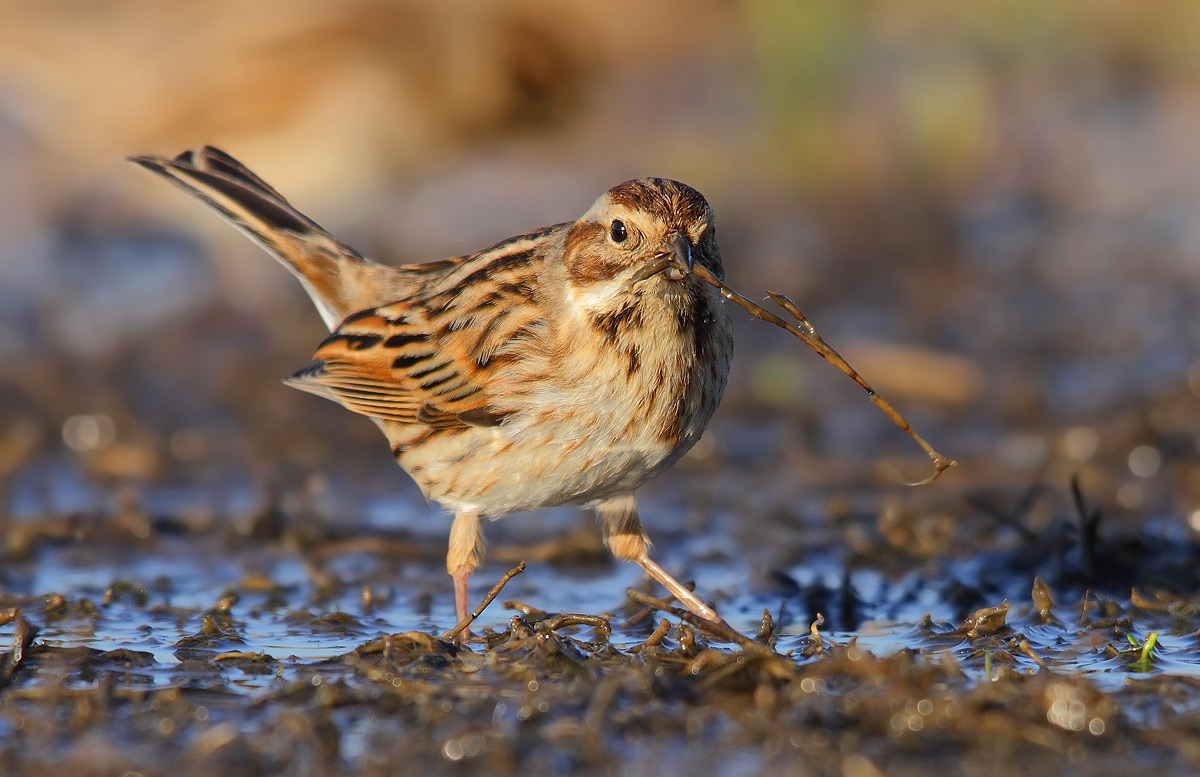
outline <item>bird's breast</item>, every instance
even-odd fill
[[[531,349],[524,359],[512,363],[493,385],[493,395],[509,412],[498,427],[449,433],[406,454],[401,462],[430,498],[452,509],[472,509],[487,515],[593,501],[630,493],[677,460],[698,441],[724,392],[732,349],[729,317],[722,300],[703,296],[672,306],[617,305],[560,323],[549,348]]]

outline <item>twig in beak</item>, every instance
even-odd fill
[[[956,461],[941,455],[913,430],[906,420],[863,379],[835,350],[828,346],[808,320],[793,302],[785,296],[768,291],[767,296],[797,320],[798,328],[726,286],[705,267],[698,263],[693,266],[693,274],[718,289],[724,297],[742,307],[755,318],[769,322],[790,332],[856,382],[868,393],[870,401],[878,407],[897,425],[912,437],[933,461],[934,472],[929,478],[906,485],[915,486],[932,483],[947,469],[955,465]]]
[[[644,266],[634,274],[631,279],[631,285],[637,283],[661,272],[672,264],[672,254],[661,254],[656,257],[655,261],[651,262]]]

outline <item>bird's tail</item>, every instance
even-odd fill
[[[301,281],[328,327],[332,329],[348,315],[379,303],[367,298],[369,283],[363,283],[366,277],[387,269],[370,261],[334,238],[321,227],[294,208],[282,195],[233,157],[214,147],[206,146],[200,149],[186,151],[173,159],[150,156],[130,157],[131,161],[171,181],[220,212],[281,260]]]

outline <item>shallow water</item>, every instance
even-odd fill
[[[0,766],[13,776],[99,763],[103,773],[154,769],[206,775],[199,762],[230,773],[385,773],[394,762],[499,774],[549,770],[604,774],[616,759],[626,774],[791,772],[796,756],[817,773],[844,775],[863,751],[905,773],[942,761],[956,774],[1001,758],[1015,770],[1048,769],[1066,752],[1092,774],[1152,762],[1165,774],[1188,774],[1200,757],[1178,744],[1200,717],[1200,578],[1197,533],[1168,483],[1190,483],[1197,461],[1168,442],[1158,443],[1153,478],[1132,457],[1147,437],[1122,415],[1062,443],[1054,432],[1029,432],[989,453],[983,444],[937,484],[915,490],[896,485],[893,470],[920,471],[920,455],[892,438],[881,449],[889,465],[809,451],[786,416],[740,415],[735,408],[716,420],[697,452],[643,490],[639,504],[659,562],[696,587],[752,645],[735,645],[628,600],[627,588],[657,593],[636,567],[612,561],[591,518],[572,508],[513,516],[488,525],[489,560],[471,582],[474,599],[522,559],[528,564],[472,627],[479,638],[463,650],[436,638],[454,624],[452,590],[443,565],[449,520],[421,499],[368,437],[346,460],[277,467],[272,475],[202,464],[139,479],[115,480],[87,453],[33,457],[10,483],[0,566],[0,644],[22,649],[0,654]],[[1168,394],[1151,411],[1191,425],[1196,402]],[[558,613],[605,617],[612,632],[556,620]],[[852,427],[870,428],[870,407],[843,416]]]
[[[361,526],[337,526],[338,537],[304,538],[314,527],[288,526],[272,540],[251,542],[219,521],[204,532],[149,530],[149,536],[130,541],[103,516],[79,524],[81,537],[35,542],[29,555],[8,560],[0,573],[5,606],[17,606],[40,627],[37,643],[45,647],[135,651],[147,660],[117,682],[140,687],[172,688],[199,682],[248,697],[309,673],[381,635],[417,631],[435,634],[453,624],[452,596],[437,553],[448,522],[430,508],[410,505],[399,511],[395,499],[385,499],[364,512]],[[692,574],[733,627],[749,635],[757,632],[766,608],[778,624],[775,649],[804,665],[821,657],[799,657],[812,642],[810,624],[820,611],[826,620],[818,632],[830,646],[853,646],[882,658],[913,651],[925,662],[953,661],[971,684],[987,683],[1001,653],[1007,673],[1055,672],[1084,678],[1100,692],[1111,693],[1150,677],[1197,677],[1200,670],[1194,599],[1164,590],[1162,601],[1132,606],[1128,591],[1095,592],[1077,583],[1069,556],[1038,558],[1027,544],[911,564],[920,569],[896,572],[884,546],[883,566],[822,547],[823,534],[800,562],[763,569],[755,563],[772,555],[759,549],[743,556],[732,549],[719,517],[675,534],[687,522],[679,501],[661,491],[648,501],[664,524],[662,562]],[[544,558],[512,581],[500,597],[552,612],[612,613],[611,644],[625,651],[645,640],[648,623],[626,624],[625,588],[644,584],[636,566],[608,563],[593,533],[582,564]],[[569,545],[589,521],[566,509],[543,516],[518,516],[506,527],[490,527],[501,536],[493,555],[515,558],[537,538]],[[19,674],[19,687],[93,688],[105,672],[59,675],[34,661]],[[1191,552],[1175,523],[1147,523],[1137,540],[1142,546],[1157,543],[1168,566]],[[186,668],[197,656],[206,662],[229,650],[271,656],[270,662],[198,676]],[[959,626],[975,609],[1012,603],[999,629],[971,638]],[[1055,605],[1040,615],[1029,598],[1035,573],[1053,580]],[[513,614],[496,603],[475,623],[475,630],[503,632]],[[186,513],[187,493],[166,491],[146,498],[157,514],[169,513],[173,492],[178,512]],[[506,564],[491,560],[474,580],[473,595],[500,575]],[[1158,636],[1151,663],[1137,664],[1137,650],[1152,632]],[[204,618],[216,612],[225,624],[203,640]],[[0,625],[0,642],[11,643],[18,624]],[[253,499],[234,497],[227,505],[251,506]],[[1141,723],[1145,713],[1134,711],[1128,720]],[[1152,568],[1148,555],[1133,561]],[[869,528],[853,520],[849,530]],[[1024,640],[1030,653],[1015,649]]]

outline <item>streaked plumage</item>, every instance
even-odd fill
[[[731,319],[718,291],[689,273],[693,261],[723,277],[710,208],[699,192],[671,180],[650,178],[626,182],[605,193],[579,220],[534,230],[469,256],[427,264],[389,267],[365,259],[294,209],[281,195],[229,155],[208,147],[172,159],[137,157],[133,161],[168,178],[224,214],[281,259],[299,277],[331,330],[310,364],[287,380],[288,384],[335,401],[374,420],[388,438],[397,462],[413,477],[427,497],[455,513],[447,565],[455,579],[458,616],[465,615],[466,577],[482,560],[480,518],[567,504],[591,504],[598,509],[609,545],[618,557],[638,562],[698,613],[716,620],[716,614],[650,561],[632,495],[638,487],[676,461],[698,440],[724,391],[732,350]]]

